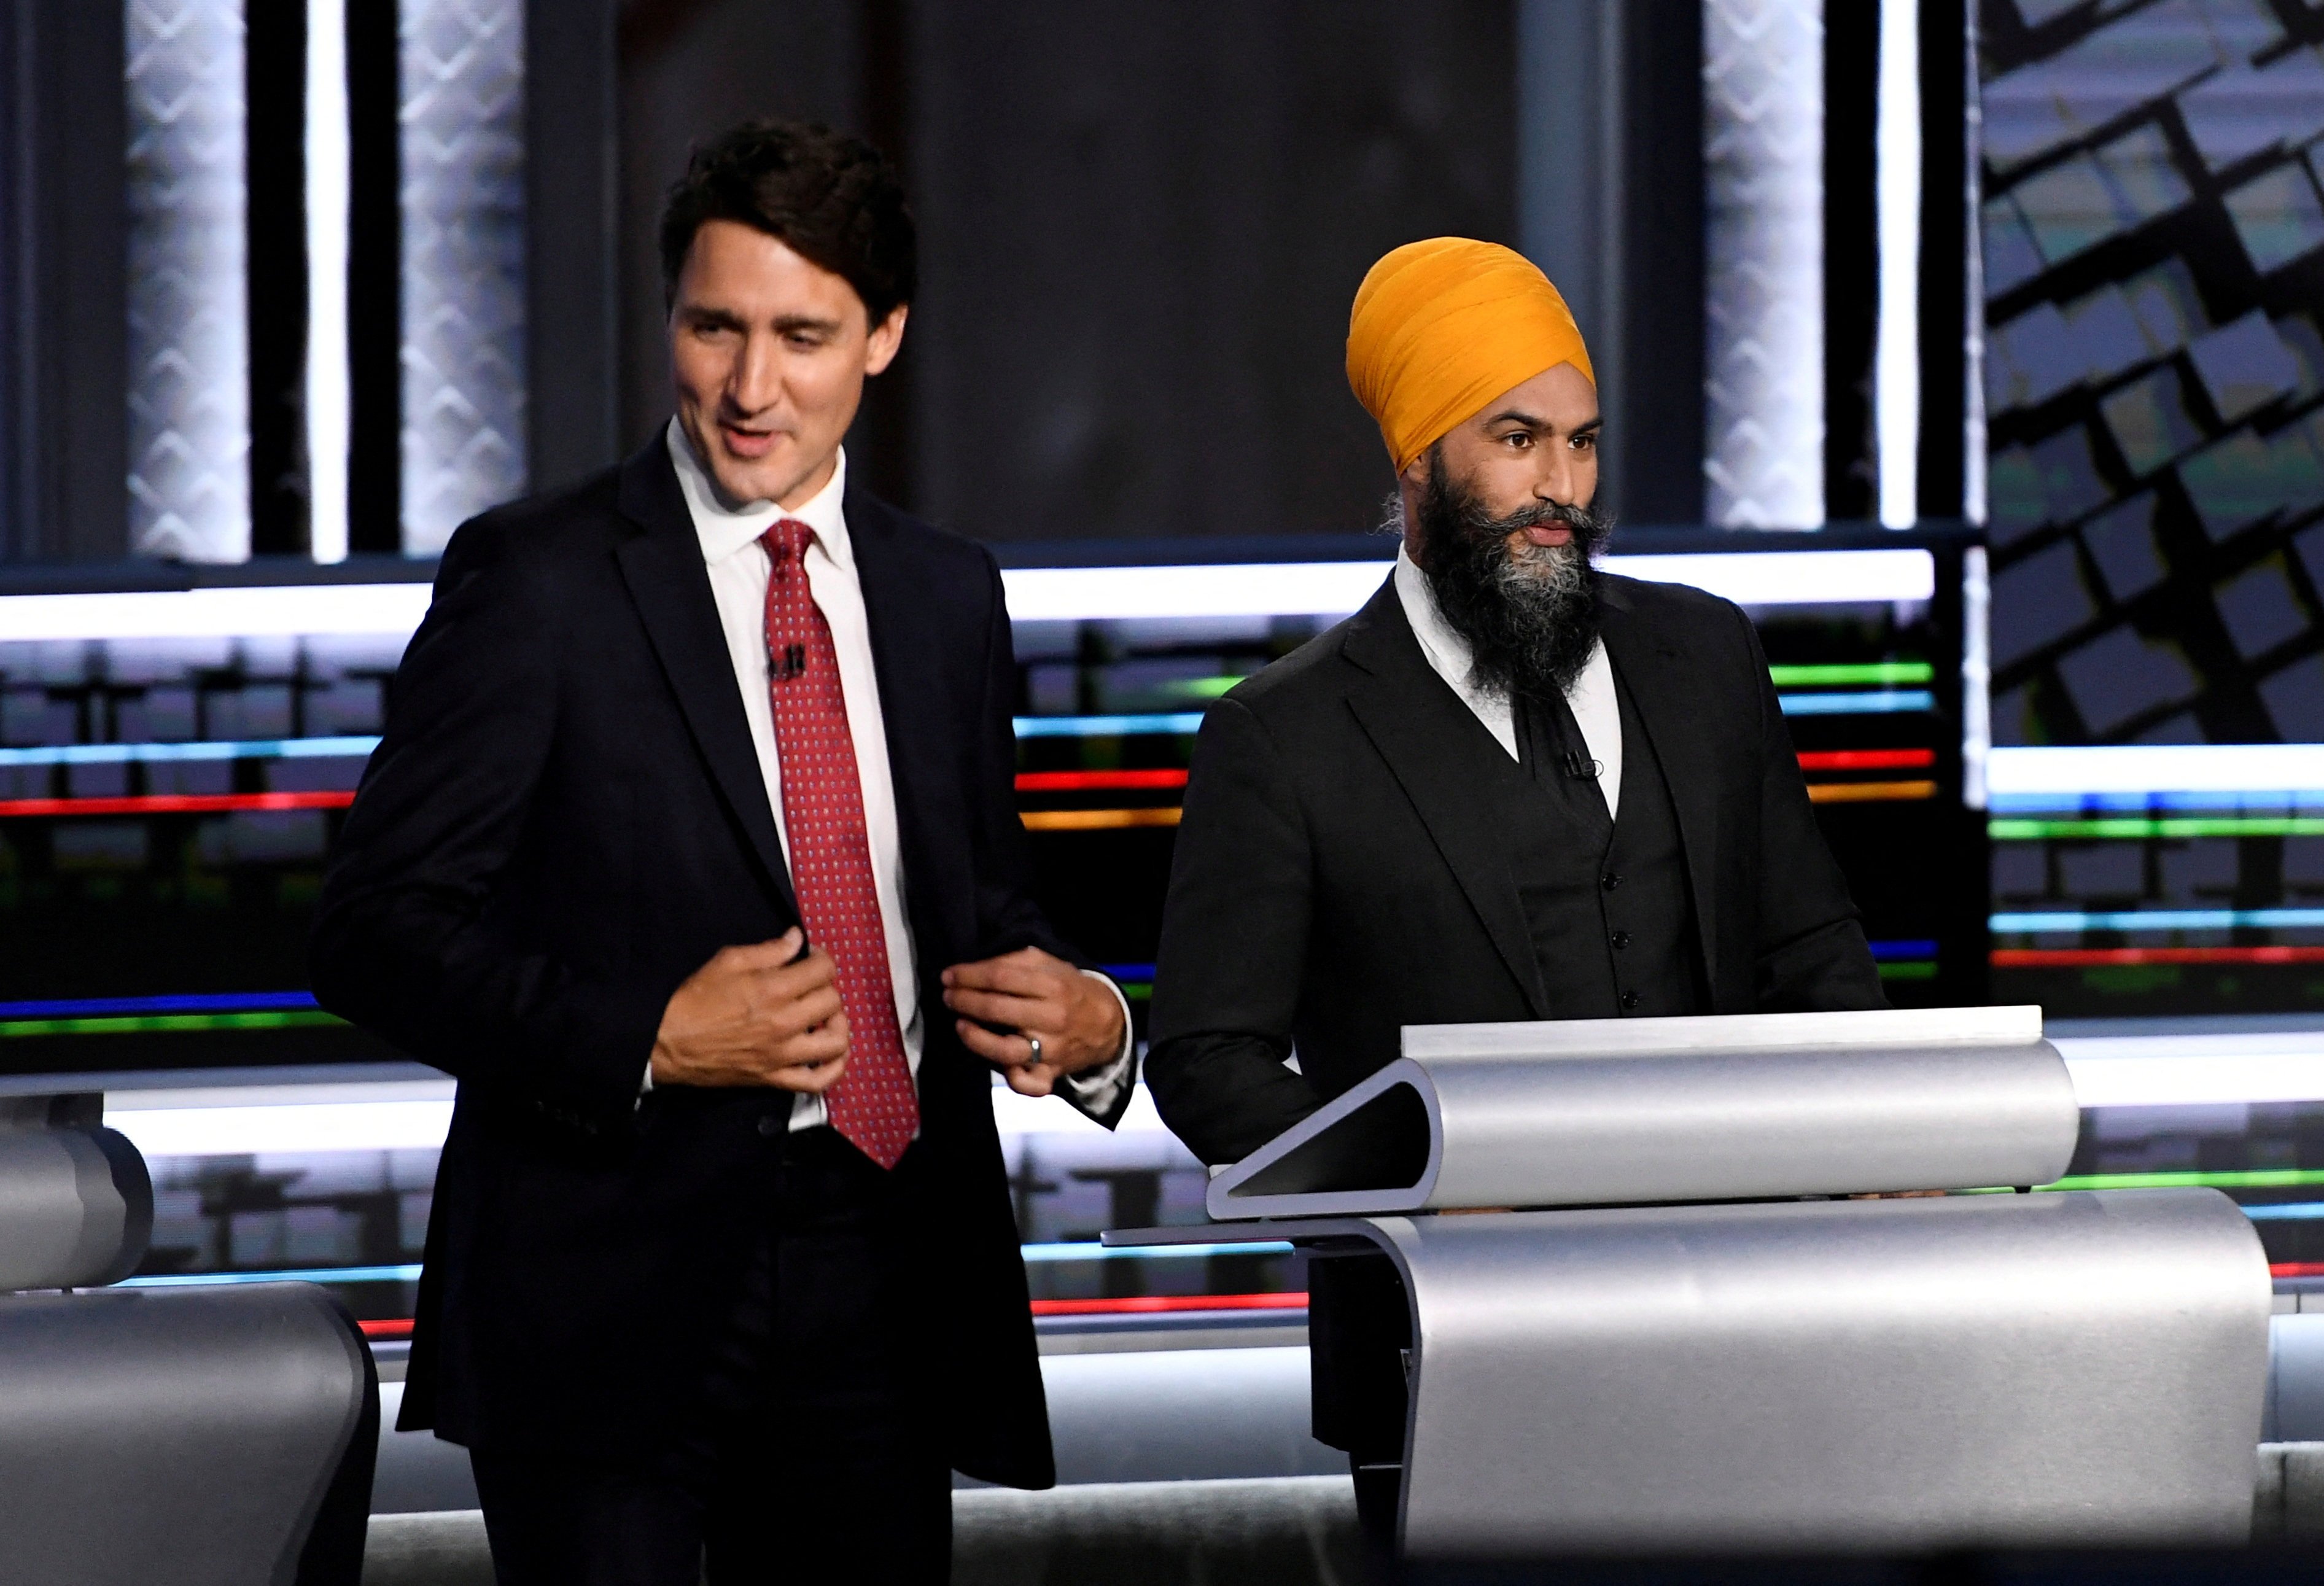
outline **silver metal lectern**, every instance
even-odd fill
[[[2203,1188],[2011,1194],[2063,1175],[2080,1121],[2065,1065],[2027,1008],[1407,1028],[1402,1057],[1212,1181],[1209,1227],[1109,1233],[1111,1244],[1290,1240],[1308,1252],[1318,1436],[1351,1450],[1359,1472],[1397,1481],[1401,1550],[1417,1558],[1707,1552],[1911,1551],[1951,1546],[2242,1542],[2248,1534],[2267,1360],[2271,1277],[2251,1224],[2227,1197]],[[1845,1196],[1912,1189],[1997,1192],[1881,1201]]]

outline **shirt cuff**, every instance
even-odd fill
[[[1061,1082],[1082,1110],[1101,1115],[1111,1111],[1124,1088],[1135,1081],[1135,1037],[1128,1001],[1118,982],[1099,972],[1084,969],[1082,973],[1102,982],[1114,996],[1122,1016],[1122,1042],[1117,1056],[1107,1064],[1063,1077]]]
[[[641,1099],[645,1095],[651,1093],[655,1087],[651,1071],[651,1060],[650,1056],[642,1074],[638,1096]]]

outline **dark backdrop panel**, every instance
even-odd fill
[[[1390,246],[1443,232],[1516,243],[1513,23],[1508,0],[1414,7],[1379,0],[1292,0],[1111,7],[1013,0],[1007,4],[915,8],[913,176],[927,256],[912,346],[917,505],[936,518],[993,540],[1347,530],[1371,523],[1391,480],[1376,431],[1348,392],[1342,370],[1347,309],[1365,269]]]

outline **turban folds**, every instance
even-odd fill
[[[1595,384],[1586,346],[1563,297],[1536,265],[1508,247],[1466,238],[1439,237],[1406,244],[1387,254],[1366,273],[1351,309],[1346,354],[1346,372],[1356,396],[1378,424],[1399,473],[1435,441],[1500,394],[1560,364],[1571,363]]]

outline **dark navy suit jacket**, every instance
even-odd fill
[[[639,1088],[667,999],[719,948],[779,936],[798,914],[695,530],[659,435],[631,460],[568,491],[495,509],[462,527],[443,556],[433,604],[395,675],[385,725],[328,870],[313,951],[314,986],[322,1004],[459,1078],[458,1099],[439,1168],[401,1423],[472,1444],[616,1447],[652,1437],[702,1371],[761,1222],[792,1098],[787,1091]],[[900,1171],[924,1236],[908,1258],[927,1296],[919,1365],[956,1469],[1001,1483],[1047,1486],[1054,1470],[1017,1232],[991,1104],[991,1069],[958,1043],[936,979],[945,966],[1033,945],[1077,963],[1033,904],[1013,789],[1015,670],[1001,576],[986,549],[906,516],[851,486],[844,504],[864,596],[890,749],[925,1023],[920,1139]]]

